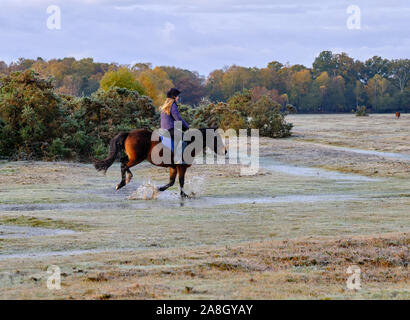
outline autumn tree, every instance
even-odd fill
[[[165,71],[170,79],[173,83],[182,93],[181,98],[182,102],[186,104],[195,105],[199,103],[202,98],[206,95],[205,79],[196,72],[192,72],[188,70],[174,67],[170,67],[162,66],[161,69]]]
[[[100,83],[101,88],[105,91],[107,91],[114,87],[125,88],[131,90],[136,91],[140,94],[144,94],[145,92],[144,88],[136,78],[134,74],[126,67],[122,67],[115,71],[110,71],[106,73],[101,80]]]
[[[154,69],[144,68],[137,72],[137,79],[144,87],[146,91],[146,95],[150,97],[153,101],[156,106],[160,106],[165,100],[167,91],[174,86],[167,73],[159,67],[155,67]]]
[[[410,79],[410,59],[396,59],[391,62],[390,69],[390,74],[394,85],[399,89],[401,93],[403,93]]]

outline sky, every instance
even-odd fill
[[[40,57],[47,59],[69,57],[81,58],[90,57],[99,62],[113,62],[131,65],[138,62],[150,62],[154,65],[172,65],[198,72],[206,76],[213,70],[234,64],[249,67],[264,67],[270,62],[275,60],[283,63],[300,64],[310,67],[315,58],[321,51],[346,52],[353,58],[363,60],[378,55],[387,58],[410,58],[410,0],[294,0],[235,0],[86,0],[0,0],[0,59],[9,63],[21,57],[34,59]],[[61,29],[50,30],[46,24],[51,15],[46,9],[51,5],[57,5],[61,11]],[[360,29],[348,29],[347,22],[352,13],[347,13],[350,5],[356,5],[360,10]]]

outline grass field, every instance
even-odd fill
[[[197,165],[188,170],[188,188],[201,189],[199,198],[180,201],[177,185],[154,200],[129,200],[137,188],[150,182],[160,185],[168,181],[167,170],[144,163],[133,169],[134,181],[118,192],[114,188],[119,181],[119,165],[115,164],[105,176],[95,171],[91,165],[61,162],[0,162],[0,298],[25,299],[154,299],[158,298],[181,299],[381,299],[410,299],[409,255],[410,235],[410,115],[405,114],[397,121],[394,115],[375,115],[356,117],[352,115],[291,115],[288,120],[294,124],[294,136],[279,140],[260,138],[260,171],[254,176],[240,176],[240,166],[219,166]],[[55,264],[62,270],[61,291],[47,290],[47,267]],[[346,285],[347,267],[357,265],[361,270],[361,290],[349,290]]]

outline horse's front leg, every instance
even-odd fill
[[[163,186],[158,189],[160,191],[164,191],[168,189],[169,188],[174,185],[176,178],[177,173],[177,169],[174,167],[170,167],[169,169],[169,173],[170,179],[169,183]]]
[[[189,198],[189,197],[183,190],[184,185],[185,175],[187,168],[185,165],[178,165],[177,167],[179,179],[180,187],[180,194],[182,198]]]

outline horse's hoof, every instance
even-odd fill
[[[121,183],[116,186],[116,190],[118,190],[122,188],[122,186],[123,188],[125,184]]]
[[[186,193],[182,192],[181,193],[181,198],[190,198]]]

